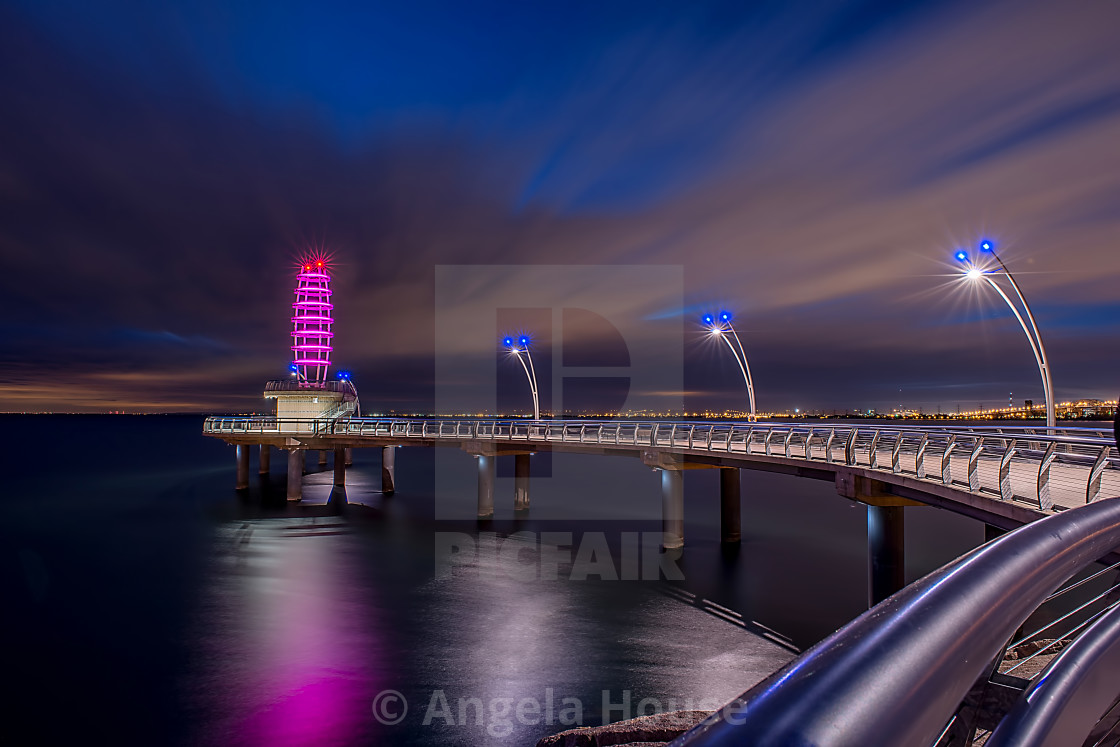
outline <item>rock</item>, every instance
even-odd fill
[[[541,739],[535,747],[652,747],[665,744],[699,723],[712,712],[706,711],[676,711],[666,713],[640,717],[596,727],[582,727],[566,731]]]

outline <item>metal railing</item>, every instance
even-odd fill
[[[967,696],[983,690],[1013,633],[1063,582],[1120,545],[1120,500],[1113,499],[1063,512],[1026,525],[916,581],[824,640],[672,742],[672,747],[713,747],[725,745],[927,745],[968,744],[975,729],[975,712],[968,716]],[[1081,735],[1088,735],[1116,703],[1116,691],[1105,686],[1087,702],[1072,697],[1093,684],[1093,673],[1104,675],[1094,682],[1120,683],[1115,665],[1120,665],[1120,615],[1104,615],[1086,634],[1058,656],[1024,693],[1015,690],[1008,724],[997,727],[993,737],[998,744],[1082,744],[1082,739],[1050,740],[1057,727],[1074,722]]]
[[[421,419],[346,417],[335,419],[287,420],[265,417],[208,417],[203,432],[213,435],[299,433],[408,441],[471,440],[650,448],[761,460],[781,460],[842,465],[934,483],[1004,501],[1020,502],[1044,512],[1093,502],[1103,494],[1120,494],[1120,464],[1111,435],[1101,429],[982,426],[907,426],[800,423],[756,423],[693,421],[618,421],[482,419]]]

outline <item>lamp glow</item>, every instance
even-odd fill
[[[1051,370],[1045,348],[1042,341],[1035,318],[1017,282],[996,252],[994,243],[985,239],[980,241],[979,246],[981,251],[990,255],[994,263],[987,262],[988,267],[980,268],[970,262],[967,253],[963,250],[957,250],[955,257],[966,264],[965,277],[973,281],[982,280],[998,294],[1012,312],[1027,338],[1039,370],[1045,397],[1047,429],[1053,429],[1056,423],[1054,394]],[[1004,284],[1010,286],[1010,291],[1004,288]]]
[[[749,420],[753,422],[756,418],[756,408],[753,381],[742,344],[732,324],[732,314],[722,309],[718,314],[718,320],[711,314],[704,314],[701,318],[703,324],[707,327],[709,334],[716,338],[721,339],[728,345],[742,373],[748,394],[750,409]]]
[[[518,359],[527,377],[533,401],[534,411],[534,420],[540,420],[539,395],[534,366],[529,348],[531,343],[531,337],[527,335],[521,335],[517,338],[516,345],[513,337],[507,336],[502,339],[502,346]]]

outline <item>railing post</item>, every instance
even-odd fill
[[[771,440],[774,430],[772,426],[768,430],[764,440],[764,452],[766,456],[771,456]]]
[[[1000,498],[1005,501],[1010,501],[1014,498],[1009,475],[1011,462],[1017,450],[1017,440],[1012,438],[1001,459],[999,470],[999,484]]]
[[[901,448],[904,436],[903,432],[898,432],[892,450],[891,461],[893,474],[898,474],[901,472],[900,459]]]
[[[812,460],[812,452],[811,454],[812,447],[811,443],[814,435],[814,429],[810,428],[805,438],[804,458],[807,460]]]
[[[924,460],[929,440],[928,433],[923,433],[918,446],[915,457],[915,470],[916,476],[920,479],[925,478],[925,469]]]
[[[787,432],[783,442],[784,454],[786,458],[791,458],[791,444],[794,431],[792,426]]]
[[[878,469],[878,457],[877,450],[880,437],[880,429],[875,429],[869,449],[869,467],[872,469]]]
[[[1056,457],[1056,442],[1050,442],[1047,446],[1042,459],[1040,463],[1037,481],[1037,493],[1039,509],[1045,511],[1050,510],[1053,506],[1053,501],[1050,489],[1050,471],[1051,465]]]
[[[951,435],[942,454],[941,465],[941,475],[943,484],[948,485],[952,484],[951,465],[951,454],[957,446],[956,435]]]
[[[982,451],[984,441],[983,437],[978,437],[972,451],[970,453],[968,461],[968,482],[969,490],[974,492],[979,489],[978,468],[978,458]]]
[[[858,433],[858,429],[853,426],[849,433],[845,443],[845,464],[849,466],[855,466],[856,462],[855,445]]]
[[[831,428],[824,446],[825,458],[826,463],[832,463],[833,460],[832,455],[832,450],[836,435],[836,428]]]
[[[1087,482],[1086,493],[1086,503],[1091,503],[1099,498],[1101,482],[1111,447],[1105,446],[1102,450],[1090,471]]]

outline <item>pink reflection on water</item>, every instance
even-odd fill
[[[200,685],[208,702],[206,721],[216,724],[205,743],[251,745],[331,745],[370,742],[376,727],[369,707],[374,694],[384,687],[384,647],[376,634],[377,606],[354,590],[360,588],[360,566],[350,551],[352,538],[338,520],[270,520],[252,523],[248,541],[237,543],[231,557],[221,560],[210,601],[216,608],[207,612],[209,654]]]

